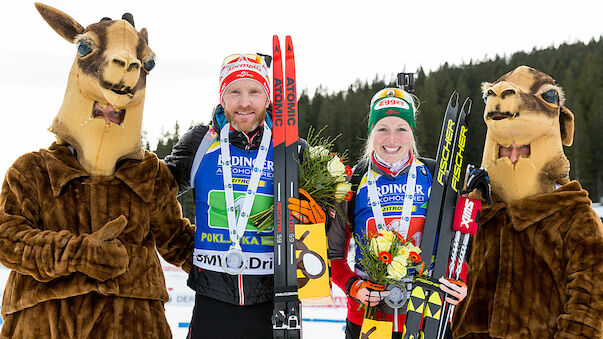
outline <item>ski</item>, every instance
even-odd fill
[[[438,234],[437,247],[435,254],[435,259],[431,275],[432,281],[436,281],[445,276],[449,261],[451,244],[453,232],[453,222],[456,204],[460,195],[459,190],[463,187],[460,186],[463,170],[463,160],[466,143],[467,131],[467,119],[471,106],[471,99],[467,98],[463,104],[457,120],[453,143],[454,147],[450,157],[455,157],[450,165],[445,192],[444,199],[441,206],[441,211],[440,226]],[[438,338],[440,321],[443,313],[443,299],[445,295],[439,288],[431,292],[427,299],[423,321],[423,332],[425,338]]]
[[[431,256],[435,248],[435,243],[440,223],[440,213],[444,197],[444,193],[447,181],[447,175],[450,167],[455,128],[457,118],[459,94],[454,91],[449,100],[445,113],[441,131],[436,159],[436,168],[432,184],[421,243],[420,247],[423,260],[429,264],[433,260],[425,260],[433,258]],[[415,280],[407,306],[407,315],[403,333],[403,338],[408,339],[415,339],[419,338],[420,326],[428,294],[433,283],[429,281],[419,281]],[[418,280],[425,280],[423,276],[419,276]],[[426,269],[430,269],[429,265]]]
[[[274,118],[273,129],[274,189],[274,297],[275,306],[272,319],[273,325],[273,338],[294,339],[301,338],[301,318],[297,287],[297,273],[295,245],[295,226],[294,219],[287,207],[287,198],[298,196],[298,119],[294,54],[291,36],[286,36],[285,53],[285,75],[283,79],[282,53],[278,36],[274,35],[273,40],[273,114]]]
[[[460,276],[470,238],[475,235],[477,228],[477,223],[481,210],[482,204],[481,200],[470,198],[462,195],[457,201],[455,211],[454,219],[452,227],[454,234],[447,277],[453,279],[458,280]],[[448,305],[445,301],[442,312],[445,316],[440,319],[438,334],[438,338],[444,338],[450,317],[454,310],[454,305]],[[468,164],[466,177],[468,178],[471,174],[473,166]]]
[[[285,172],[282,167],[285,161],[285,134],[283,112],[283,78],[282,59],[279,38],[275,35],[273,38],[273,102],[273,149],[274,173],[274,309],[272,318],[274,338],[284,338],[286,334],[286,298],[284,294],[286,293],[286,275],[287,271],[286,262],[286,253],[285,234],[283,216],[288,215],[285,188]]]

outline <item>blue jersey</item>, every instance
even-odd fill
[[[419,161],[417,168],[417,176],[410,223],[407,230],[400,230],[400,218],[403,208],[408,172],[399,175],[395,177],[381,175],[374,171],[378,195],[387,227],[397,231],[398,233],[407,234],[406,240],[412,242],[415,246],[420,247],[420,242],[423,231],[429,194],[432,181],[432,177],[427,167]],[[355,197],[354,216],[354,237],[363,237],[368,231],[377,232],[376,223],[370,203],[368,195],[367,177],[369,173],[365,173],[359,184]],[[362,256],[360,249],[356,246],[356,263]]]
[[[222,159],[219,141],[215,141],[207,151],[195,175],[194,182],[196,217],[195,251],[193,262],[196,266],[209,270],[220,272],[224,272],[221,266],[221,255],[230,248],[231,243],[229,233],[222,169]],[[273,229],[272,225],[262,232],[258,233],[250,218],[240,244],[243,251],[249,259],[249,267],[242,273],[248,275],[264,275],[273,273]],[[235,215],[238,217],[245,195],[258,150],[243,150],[230,145],[235,209]],[[270,145],[251,212],[251,216],[268,209],[273,205],[273,158],[272,143]]]

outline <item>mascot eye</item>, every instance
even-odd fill
[[[77,46],[77,51],[80,56],[80,57],[84,57],[91,53],[92,51],[90,44],[84,41],[80,41]]]
[[[484,93],[483,96],[483,101],[485,105],[487,102],[487,97],[488,97],[486,93]]]
[[[552,89],[545,92],[541,95],[544,100],[549,103],[554,104],[558,102],[558,93],[554,90]]]
[[[144,62],[143,66],[146,71],[149,72],[155,67],[155,57],[151,57],[151,58]]]

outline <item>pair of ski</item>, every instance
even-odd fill
[[[273,339],[293,339],[301,338],[301,310],[298,295],[297,270],[295,244],[295,226],[294,219],[287,207],[287,198],[292,197],[298,197],[298,116],[294,54],[291,37],[286,35],[285,52],[285,73],[283,78],[282,53],[278,36],[273,35],[273,150],[274,172],[274,310],[272,318],[273,328]]]
[[[416,339],[421,338],[430,339],[443,338],[450,311],[446,312],[446,304],[443,300],[445,295],[440,289],[438,279],[445,276],[449,278],[446,271],[450,257],[450,248],[453,232],[453,222],[461,182],[464,150],[467,139],[467,119],[471,106],[471,100],[467,97],[459,113],[459,94],[455,91],[449,100],[445,113],[439,143],[434,174],[421,243],[421,254],[426,265],[427,274],[415,277],[407,309],[407,315],[403,338],[408,339]],[[460,271],[460,267],[454,270],[455,262],[450,270],[453,274]],[[455,251],[454,263],[458,258]],[[421,331],[421,321],[424,325]]]

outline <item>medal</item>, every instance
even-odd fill
[[[235,248],[231,248],[221,256],[221,265],[225,272],[232,275],[237,275],[242,273],[248,266],[246,257],[242,250]]]
[[[401,282],[400,284],[388,284],[386,290],[390,291],[387,297],[384,298],[385,303],[393,309],[398,309],[402,307],[408,299],[407,290]]]

